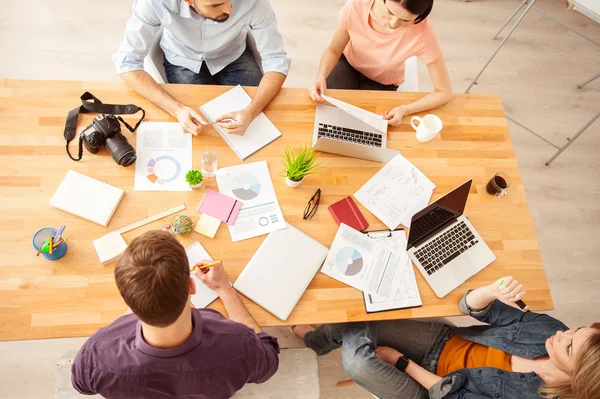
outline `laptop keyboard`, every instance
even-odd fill
[[[469,228],[464,222],[460,222],[415,252],[416,257],[429,275],[431,275],[449,263],[461,254],[479,242]]]
[[[382,147],[382,135],[380,134],[368,132],[326,124],[319,123],[318,130],[318,138],[322,137],[330,139],[343,141],[376,147]]]

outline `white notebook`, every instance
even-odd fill
[[[287,319],[327,256],[328,248],[288,223],[287,228],[270,233],[244,269],[234,284],[234,288],[265,309],[283,321]]]
[[[191,276],[194,280],[196,284],[196,294],[191,296],[191,301],[196,308],[204,308],[218,298],[218,294],[214,291],[210,289],[192,272]],[[190,270],[195,263],[201,260],[213,260],[199,242],[196,242],[186,248],[186,253],[188,258]]]
[[[244,160],[251,155],[281,136],[281,133],[269,119],[261,112],[249,126],[244,135],[237,135],[225,133],[218,125],[212,125],[215,129],[241,160]],[[205,104],[199,108],[200,112],[206,117],[209,122],[214,123],[217,118],[224,114],[245,108],[251,101],[250,96],[246,93],[242,87],[238,85],[220,96]]]
[[[124,194],[124,190],[115,187],[72,170],[69,170],[50,202],[51,206],[106,227],[113,215]]]

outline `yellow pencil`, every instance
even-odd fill
[[[222,261],[217,261],[197,267],[200,270],[208,268],[212,266],[214,266],[222,263]],[[190,268],[191,273],[192,272],[196,270],[196,266]]]

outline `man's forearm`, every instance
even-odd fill
[[[257,334],[263,331],[262,330],[256,321],[248,311],[242,301],[238,293],[233,287],[230,286],[220,291],[219,290],[219,295],[224,304],[226,310],[228,314],[229,319],[246,325],[254,330]]]
[[[287,76],[278,72],[269,72],[264,75],[250,104],[248,107],[252,114],[252,119],[256,118],[278,93],[280,90]]]
[[[159,107],[175,117],[177,109],[183,105],[173,98],[146,72],[141,70],[137,70],[121,74],[120,76],[125,83],[135,91],[147,99],[155,105]]]

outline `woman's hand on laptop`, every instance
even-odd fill
[[[207,260],[203,260],[196,263],[194,272],[199,279],[209,288],[218,293],[223,290],[231,288],[227,275],[225,271],[222,263],[204,269],[200,269],[200,267],[206,264],[213,263]]]
[[[526,292],[522,285],[515,279],[511,275],[500,279],[494,282],[487,287],[494,297],[500,301],[508,305],[519,309],[524,312],[530,309],[527,305],[523,310],[515,303],[520,300],[521,300],[526,296]]]
[[[406,113],[406,109],[402,106],[398,106],[389,111],[385,111],[381,115],[383,119],[388,120],[388,124],[391,126],[399,126],[402,122],[403,117]]]
[[[327,88],[326,86],[326,82],[325,78],[317,78],[317,79],[314,83],[309,86],[309,94],[313,101],[321,102],[325,101],[324,100],[321,96],[323,93],[324,95]]]

